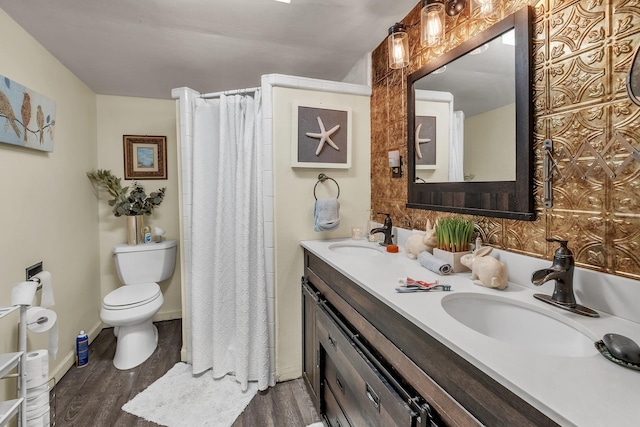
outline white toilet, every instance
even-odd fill
[[[122,370],[130,369],[144,362],[155,350],[158,340],[157,329],[152,322],[152,317],[158,312],[164,301],[160,287],[157,283],[170,277],[174,270],[176,255],[176,240],[167,240],[163,241],[137,245],[119,244],[114,249],[113,254],[119,278],[124,285],[104,296],[100,316],[103,322],[115,327],[114,331],[117,337],[117,346],[113,363],[116,368]]]

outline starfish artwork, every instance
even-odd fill
[[[415,148],[418,159],[422,159],[422,154],[420,148],[420,144],[427,143],[431,141],[431,139],[429,138],[420,138],[420,132],[422,125],[422,123],[421,123],[417,125],[416,130],[416,135]]]
[[[317,116],[317,120],[320,128],[320,132],[318,133],[307,132],[306,136],[313,138],[319,138],[320,140],[318,147],[315,153],[317,157],[321,152],[324,147],[325,143],[327,143],[336,150],[339,151],[339,147],[331,140],[330,136],[340,128],[340,124],[335,126],[329,130],[325,130],[324,124],[320,116]]]

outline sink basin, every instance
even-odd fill
[[[374,256],[381,256],[383,253],[382,249],[373,246],[369,246],[361,245],[353,243],[337,243],[329,246],[329,248],[331,251],[346,255],[357,256],[363,256],[367,257]]]
[[[446,296],[442,301],[443,308],[453,318],[468,327],[486,336],[523,349],[541,354],[571,357],[584,357],[593,355],[598,353],[593,343],[598,339],[591,338],[588,330],[578,323],[565,318],[549,310],[543,309],[534,305],[498,296],[469,293],[460,293]]]

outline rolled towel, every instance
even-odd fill
[[[334,198],[335,199],[317,199],[315,203],[314,216],[314,231],[327,231],[335,229],[339,226],[340,220],[339,210],[340,206],[338,200]]]
[[[441,260],[437,258],[430,253],[425,251],[421,253],[418,257],[418,261],[420,265],[428,269],[441,275],[445,275],[450,274],[452,270],[452,266]]]

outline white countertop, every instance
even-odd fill
[[[328,240],[301,241],[301,245],[445,345],[559,424],[565,426],[640,426],[640,372],[616,365],[598,353],[584,357],[570,357],[541,354],[482,335],[452,318],[442,307],[441,300],[452,293],[469,292],[508,298],[553,312],[554,318],[560,316],[587,334],[594,342],[600,340],[604,334],[612,332],[624,335],[640,344],[640,324],[599,311],[601,318],[591,318],[571,313],[536,300],[533,293],[548,293],[548,285],[535,290],[509,282],[506,290],[495,290],[476,285],[469,279],[470,273],[441,276],[428,270],[406,256],[401,248],[399,253],[383,253],[379,256],[342,255],[329,249],[330,245],[339,242],[374,246],[378,244],[348,239]],[[398,278],[407,276],[418,280],[435,281],[453,286],[451,292],[398,293],[394,290],[398,285]],[[509,269],[518,269],[517,265],[506,264]],[[640,308],[640,301],[634,301]]]

